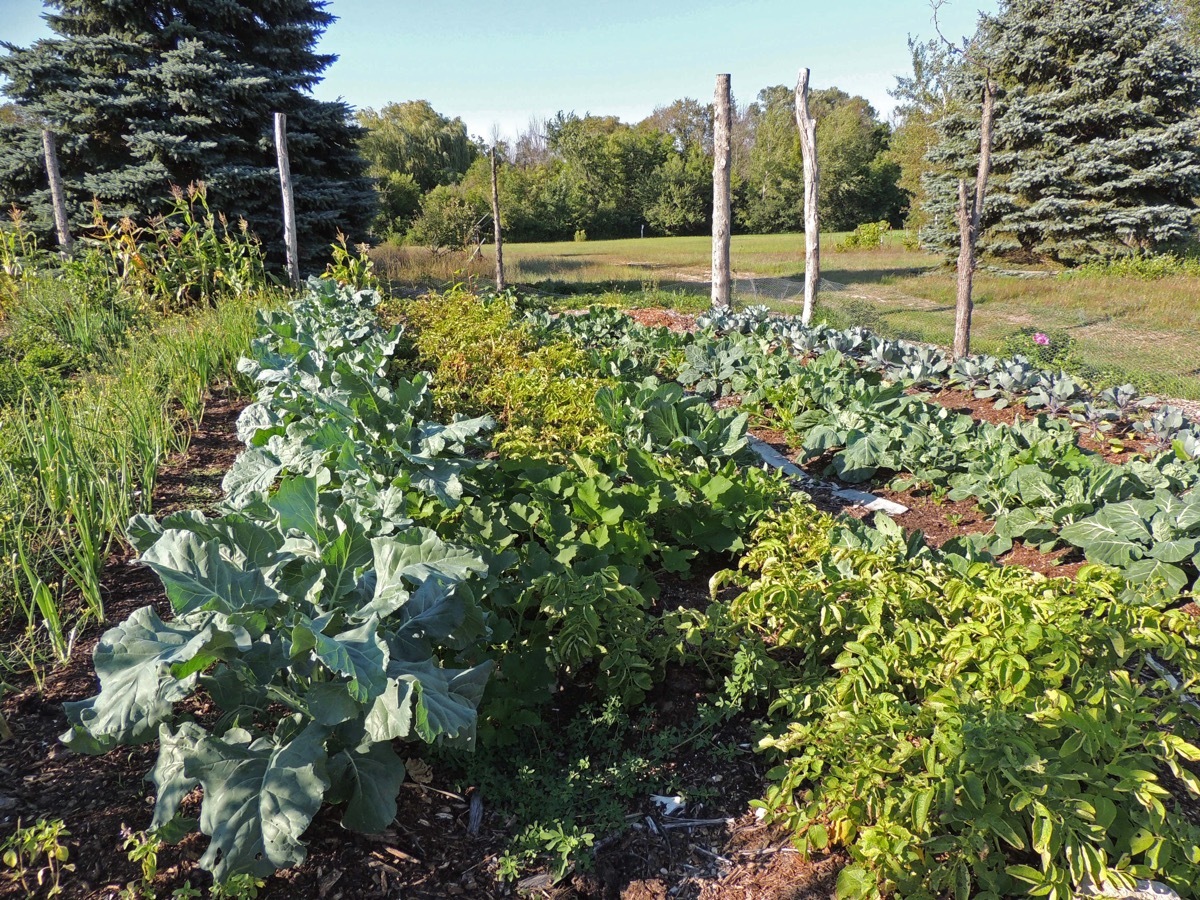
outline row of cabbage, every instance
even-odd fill
[[[977,399],[991,399],[999,410],[1019,402],[1030,409],[1070,418],[1100,434],[1122,423],[1130,425],[1135,434],[1167,447],[1177,441],[1190,457],[1200,456],[1200,423],[1191,422],[1181,409],[1141,394],[1131,384],[1120,385],[1093,392],[1085,382],[1063,371],[1047,371],[1020,355],[1005,359],[989,355],[974,355],[955,360],[943,347],[882,338],[859,326],[839,330],[822,322],[808,327],[791,317],[773,316],[765,305],[734,311],[719,310],[700,318],[697,324],[718,334],[739,333],[778,340],[802,356],[836,352],[856,360],[862,367],[879,372],[892,381],[902,381],[923,387],[954,388],[973,393]]]
[[[956,545],[961,552],[1003,555],[1018,539],[1046,551],[1069,544],[1081,548],[1090,561],[1116,566],[1137,583],[1163,579],[1177,592],[1196,582],[1200,568],[1200,467],[1195,429],[1174,410],[1160,410],[1140,425],[1152,436],[1165,417],[1170,419],[1153,455],[1117,465],[1079,447],[1079,423],[1044,413],[1010,426],[976,421],[910,392],[919,381],[908,368],[885,369],[828,347],[818,356],[793,354],[794,335],[823,333],[774,319],[764,322],[754,315],[716,320],[726,331],[703,330],[691,336],[643,328],[611,311],[597,310],[585,315],[540,321],[541,327],[566,331],[596,349],[613,372],[661,369],[697,395],[722,403],[734,400],[760,424],[783,431],[807,460],[828,459],[827,473],[849,483],[861,483],[891,472],[894,488],[927,487],[954,500],[974,499],[996,523],[990,534],[964,536]],[[1137,398],[1125,389],[1112,392],[1129,413],[1139,408]],[[908,345],[904,352],[928,351]]]

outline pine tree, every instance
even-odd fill
[[[62,167],[76,220],[87,221],[93,196],[108,215],[152,215],[168,203],[171,186],[203,181],[208,185],[210,207],[246,220],[272,251],[277,249],[281,230],[271,113],[287,113],[301,255],[318,258],[339,228],[354,237],[365,235],[375,199],[356,145],[360,134],[346,103],[317,101],[309,92],[335,57],[315,53],[315,43],[333,18],[320,0],[183,0],[134,3],[129,0],[49,0],[48,23],[57,36],[24,49],[6,45],[0,68],[10,81],[5,90],[23,111],[25,125],[0,128],[0,200],[29,206],[39,221],[48,224],[43,176],[29,126],[47,124],[60,133]]]
[[[959,101],[937,125],[941,139],[929,156],[938,173],[929,177],[927,217],[937,223],[925,237],[950,251],[958,242],[953,209],[958,178],[972,178],[979,151],[978,97],[986,69],[998,84],[992,178],[984,211],[981,252],[1075,263],[1093,258],[1168,249],[1193,235],[1197,213],[1193,198],[1200,194],[1200,118],[1200,57],[1182,43],[1182,33],[1157,0],[1008,0],[997,17],[983,20],[975,45],[975,65],[955,68],[953,89]]]

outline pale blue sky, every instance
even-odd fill
[[[316,93],[323,98],[343,97],[355,107],[378,106],[390,101],[428,99],[441,113],[464,118],[473,134],[488,136],[494,124],[510,137],[534,116],[545,118],[560,110],[616,115],[633,122],[679,97],[710,98],[717,72],[730,72],[738,102],[748,102],[765,85],[794,83],[799,66],[810,66],[814,87],[835,86],[867,97],[884,116],[893,106],[887,92],[897,76],[909,72],[906,36],[933,37],[929,0],[615,0],[584,2],[561,0],[518,0],[487,3],[476,0],[331,0],[330,9],[339,19],[324,36],[321,49],[340,55]],[[0,39],[24,45],[46,34],[40,0],[0,0]],[[954,38],[971,33],[980,10],[994,12],[999,0],[952,0],[940,13],[944,32]]]

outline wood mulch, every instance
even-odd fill
[[[666,309],[645,308],[626,310],[627,314],[639,324],[648,327],[664,327],[675,333],[689,333],[696,330],[696,316],[689,315]]]

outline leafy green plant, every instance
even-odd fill
[[[855,249],[875,250],[882,247],[886,236],[891,230],[891,225],[886,221],[859,224],[848,236],[835,245],[836,252],[844,252]]]
[[[210,897],[214,900],[255,900],[259,896],[259,892],[265,885],[265,880],[249,874],[236,874],[225,882],[214,884],[210,890]]]
[[[122,824],[121,834],[124,839],[123,847],[130,862],[136,864],[141,872],[140,887],[148,887],[152,885],[158,873],[158,855],[163,845],[162,839],[153,833],[136,832]],[[136,889],[140,886],[135,884],[132,888]]]
[[[378,290],[380,286],[379,279],[375,272],[375,265],[370,255],[370,247],[366,244],[356,245],[354,252],[349,249],[346,236],[339,230],[336,241],[330,245],[333,258],[321,277],[335,281],[339,285],[349,287],[356,290]]]
[[[1195,572],[1200,571],[1200,492],[1194,492],[1182,498],[1160,489],[1151,498],[1126,500],[1103,506],[1093,515],[1063,527],[1061,535],[1064,540],[1082,549],[1090,560],[1119,568],[1132,581],[1139,583],[1162,579],[1173,591],[1179,592],[1196,580]]]
[[[957,556],[943,557],[906,540],[898,527],[880,518],[881,532],[869,541],[800,502],[759,527],[738,582],[744,591],[730,603],[728,640],[746,649],[755,635],[774,664],[760,690],[770,701],[770,730],[760,747],[778,762],[769,775],[776,783],[760,804],[770,818],[791,827],[802,850],[846,847],[853,861],[838,882],[842,896],[941,894],[1003,896],[1024,892],[1068,898],[1085,877],[1125,886],[1137,878],[1157,878],[1188,894],[1200,878],[1200,829],[1188,819],[1179,791],[1200,797],[1200,728],[1185,699],[1200,679],[1200,631],[1188,614],[1168,608],[1164,594],[1135,592],[1097,566],[1080,571],[1077,582],[1054,580]],[[1178,681],[1164,679],[1152,657],[1179,674]]]
[[[142,515],[129,524],[130,540],[162,580],[176,616],[167,624],[148,606],[102,636],[94,660],[101,687],[98,697],[67,705],[71,730],[62,738],[77,751],[95,753],[159,738],[159,761],[151,775],[159,791],[152,828],[179,832],[178,803],[197,783],[205,788],[199,828],[212,839],[202,862],[222,885],[237,876],[260,877],[305,858],[300,836],[324,799],[346,804],[343,822],[359,830],[382,830],[391,820],[404,767],[390,745],[396,738],[474,742],[475,712],[491,664],[446,668],[441,657],[468,651],[484,626],[468,581],[488,570],[481,557],[402,517],[403,496],[394,483],[381,488],[374,476],[403,477],[406,488],[433,470],[427,490],[452,503],[453,460],[436,458],[484,425],[480,421],[449,428],[413,418],[425,401],[421,385],[383,381],[398,336],[361,326],[372,305],[356,306],[354,295],[313,282],[311,296],[290,313],[266,316],[266,332],[244,368],[263,384],[259,400],[240,419],[239,431],[250,446],[226,478],[236,510],[211,519],[198,512],[178,513],[159,522]],[[202,687],[224,715],[207,728],[176,716],[174,706]]]
[[[64,872],[74,872],[75,865],[69,862],[69,848],[63,840],[71,835],[62,820],[39,819],[34,825],[24,826],[18,821],[14,832],[0,844],[0,859],[8,870],[7,876],[13,883],[19,883],[28,896],[33,896],[36,888],[45,890],[48,897],[63,895],[61,877]]]

